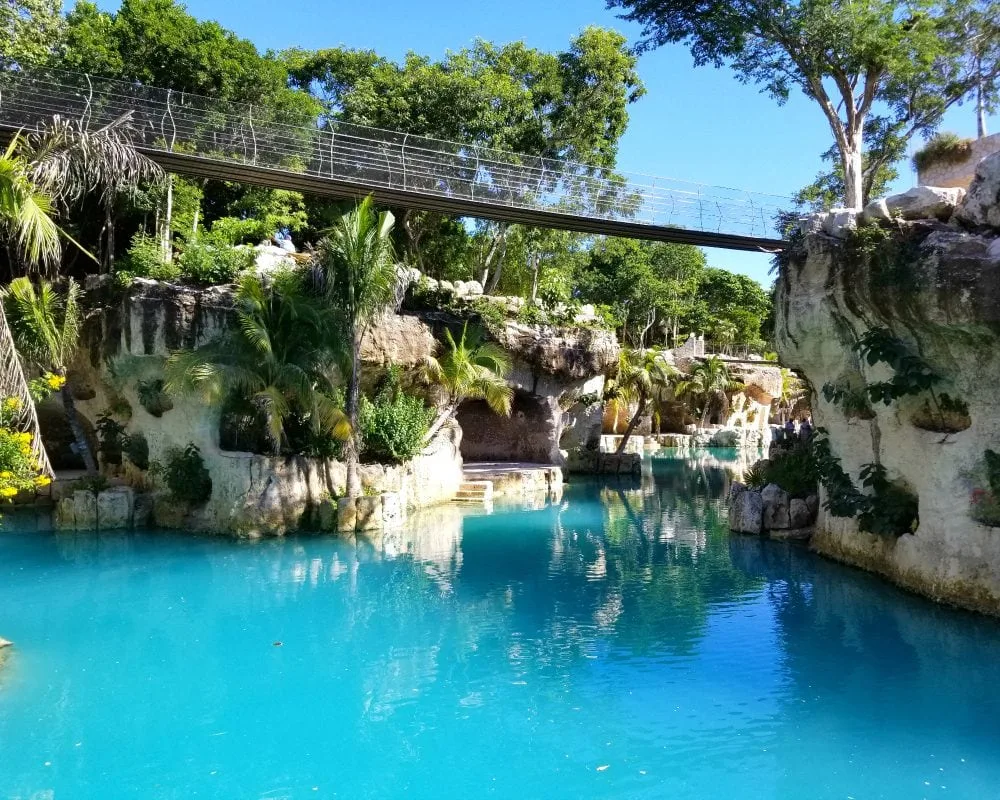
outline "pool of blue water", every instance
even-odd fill
[[[691,459],[655,458],[641,480],[573,483],[559,504],[473,512],[450,506],[424,511],[401,533],[371,538],[302,537],[256,543],[164,532],[118,535],[61,535],[15,528],[0,534],[0,634],[17,642],[0,669],[0,798],[446,798],[1000,798],[1000,622],[941,608],[792,546],[729,535],[723,522],[728,463],[716,453]]]

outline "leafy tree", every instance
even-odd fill
[[[717,356],[712,356],[694,365],[689,377],[676,383],[675,392],[677,397],[691,397],[701,408],[700,426],[705,428],[713,403],[725,407],[727,403],[727,392],[741,389],[743,385],[732,379],[725,363]]]
[[[221,339],[191,351],[176,351],[167,358],[165,388],[170,393],[196,393],[207,405],[243,407],[262,419],[273,453],[278,454],[289,445],[289,424],[303,421],[315,434],[343,438],[348,435],[348,424],[337,402],[334,382],[337,347],[334,322],[326,304],[308,294],[298,275],[282,275],[270,286],[265,286],[257,275],[247,275],[240,284],[236,300],[239,325]]]
[[[623,350],[620,357],[617,371],[609,390],[619,403],[634,404],[635,409],[623,435],[617,451],[620,454],[624,452],[628,441],[641,417],[649,411],[650,402],[664,389],[668,388],[671,377],[676,371],[664,361],[658,350]]]
[[[0,69],[15,66],[23,68],[45,61],[60,37],[64,25],[59,0],[8,0],[0,5]]]
[[[978,86],[993,84],[1000,69],[1000,65],[988,65],[988,71],[970,68],[970,44],[995,34],[1000,6],[995,0],[864,0],[860,2],[829,0],[793,3],[780,0],[749,0],[735,4],[724,0],[693,3],[682,0],[609,0],[610,6],[626,9],[624,17],[644,25],[643,49],[681,41],[690,47],[696,65],[731,66],[741,81],[756,84],[781,104],[787,100],[794,86],[819,105],[831,129],[843,176],[843,204],[856,209],[866,203],[878,171],[898,157],[907,140],[915,133],[929,134],[939,123],[946,109],[968,97]],[[984,11],[980,17],[963,12],[973,6]]]
[[[341,218],[318,245],[315,264],[327,300],[339,315],[340,327],[349,348],[349,376],[347,388],[346,409],[351,429],[344,446],[344,454],[347,466],[346,492],[348,497],[360,496],[362,490],[358,466],[361,447],[358,424],[362,337],[377,317],[392,306],[396,296],[397,275],[392,236],[394,219],[391,213],[377,211],[370,195]]]
[[[707,333],[720,344],[760,345],[762,323],[770,311],[771,301],[768,295],[758,283],[751,278],[716,268],[706,268],[700,277],[692,318],[687,320],[692,327]]]
[[[438,357],[428,356],[424,366],[424,377],[433,386],[437,387],[443,396],[438,406],[438,412],[427,433],[426,441],[430,442],[446,423],[453,418],[462,402],[471,399],[484,399],[494,412],[505,416],[510,414],[513,392],[505,379],[511,369],[511,358],[501,347],[474,334],[469,337],[466,323],[459,339],[455,340],[450,330],[445,329],[446,351]]]
[[[676,339],[679,325],[690,316],[705,266],[705,257],[703,251],[688,245],[664,244],[625,239],[608,238],[593,246],[588,260],[579,266],[576,278],[579,300],[610,306],[619,321],[622,340],[641,348],[650,342],[653,334],[661,330],[668,332]]]
[[[4,309],[20,358],[43,373],[50,373],[62,379],[58,391],[77,450],[88,472],[96,474],[97,464],[77,412],[70,385],[65,381],[68,369],[78,350],[83,314],[78,304],[79,288],[71,278],[64,296],[59,296],[52,284],[43,281],[37,288],[27,277],[20,277],[13,280],[3,294]]]

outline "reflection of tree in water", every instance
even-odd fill
[[[689,652],[703,634],[711,605],[732,602],[758,589],[764,581],[749,577],[731,563],[721,497],[728,487],[728,478],[720,467],[667,459],[656,461],[639,482],[626,479],[574,484],[568,487],[563,505],[543,512],[506,515],[503,535],[496,533],[497,518],[466,519],[459,590],[463,597],[500,594],[510,598],[515,629],[528,631],[545,630],[566,655],[597,645],[625,646],[635,652]]]

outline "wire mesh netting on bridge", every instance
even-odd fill
[[[775,215],[788,198],[610,170],[579,163],[521,155],[336,121],[297,120],[294,113],[273,107],[231,104],[197,95],[62,71],[0,73],[0,126],[32,128],[55,114],[84,119],[90,127],[100,127],[130,113],[132,136],[140,147],[348,183],[362,189],[403,191],[470,205],[470,216],[485,216],[471,207],[494,206],[564,214],[580,217],[773,240]]]

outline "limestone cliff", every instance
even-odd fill
[[[782,361],[805,377],[812,386],[815,423],[827,430],[830,449],[860,493],[872,493],[859,479],[864,465],[882,465],[893,488],[917,497],[918,517],[912,530],[899,536],[869,533],[856,519],[821,510],[813,546],[822,553],[880,573],[915,591],[962,606],[1000,614],[1000,526],[1000,520],[988,513],[998,499],[989,478],[989,451],[1000,451],[1000,420],[997,391],[1000,380],[1000,153],[982,162],[968,195],[959,205],[961,190],[940,191],[924,187],[871,204],[862,214],[840,210],[804,220],[801,233],[780,261],[775,330]],[[869,358],[859,342],[873,329],[902,353],[895,370],[877,352]],[[929,390],[900,391],[885,404],[868,389],[908,385],[929,384]]]

